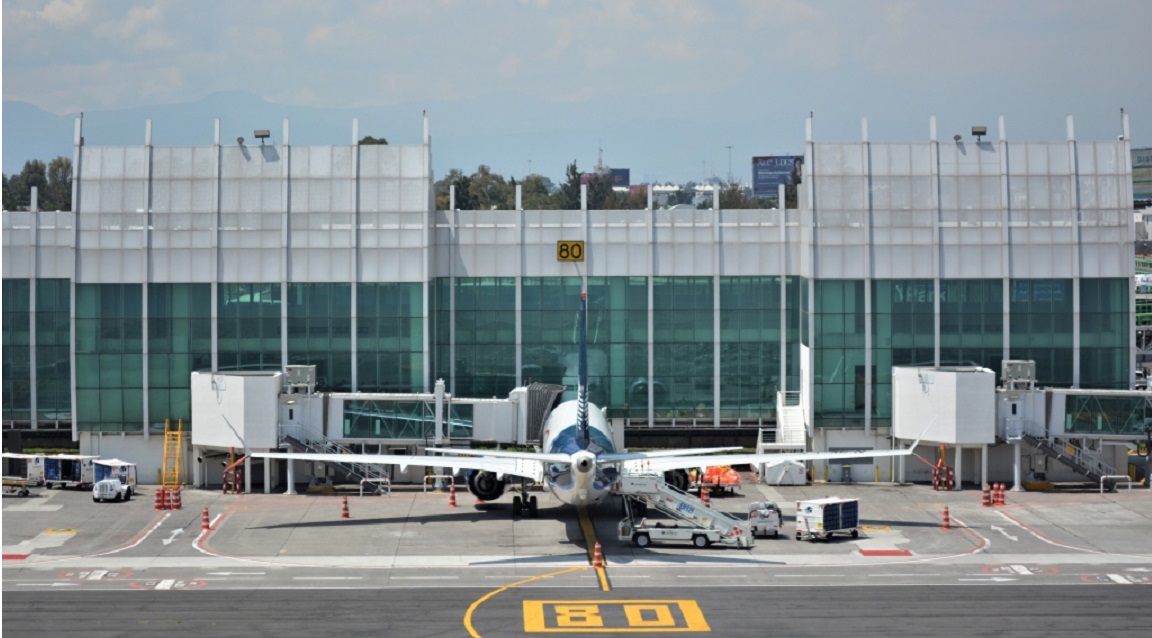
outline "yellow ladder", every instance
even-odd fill
[[[164,437],[164,453],[162,471],[162,488],[177,488],[180,484],[180,463],[182,447],[182,419],[178,420],[178,424],[175,430],[170,429],[170,420],[166,419]]]

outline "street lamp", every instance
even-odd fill
[[[733,145],[727,145],[728,153],[728,181],[730,184],[733,180],[732,175],[732,154],[731,156]]]

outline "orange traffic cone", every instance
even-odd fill
[[[182,510],[181,488],[177,487],[172,489],[172,495],[171,506],[173,510]]]
[[[154,510],[159,511],[163,509],[162,504],[162,490],[158,489],[155,493],[154,498]]]
[[[450,483],[449,496],[449,507],[453,508],[457,507],[455,488],[454,481]]]
[[[709,487],[705,486],[701,488],[700,499],[705,507],[711,507],[710,500]]]
[[[993,505],[999,506],[1004,504],[1003,483],[996,483],[993,487]]]
[[[347,496],[346,495],[342,497],[342,504],[341,519],[350,519]]]
[[[205,505],[202,510],[202,525],[201,527],[202,531],[209,531],[210,529],[209,508]]]
[[[991,507],[993,503],[992,502],[992,489],[990,484],[985,483],[983,487],[982,502],[982,507]]]
[[[592,566],[595,568],[604,568],[604,559],[600,542],[598,540],[594,546],[593,561]]]
[[[161,488],[161,510],[168,510],[172,509],[171,506],[169,488]]]
[[[949,509],[946,505],[943,511],[942,530],[951,530],[950,521]]]

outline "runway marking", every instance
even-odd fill
[[[599,583],[602,591],[611,591],[610,583],[608,581],[606,571],[606,560],[603,567],[595,567],[595,546],[598,542],[593,525],[585,507],[579,507],[578,511],[579,523],[585,538],[588,549],[589,562],[596,570]]]
[[[863,549],[858,551],[860,551],[860,555],[866,557],[887,557],[908,556],[912,556],[912,551],[905,549]]]
[[[160,527],[163,522],[168,519],[171,514],[167,513],[161,516],[133,542],[129,544],[103,552],[85,555],[88,557],[96,557],[114,554],[138,546],[149,536]]]
[[[362,580],[364,577],[356,576],[317,576],[313,577],[293,577],[293,580]]]
[[[1054,546],[1090,553],[1099,554],[1107,554],[1107,552],[1087,548],[1072,546],[1055,541],[1048,538],[1038,531],[1032,528],[1002,511],[999,511],[998,514],[1016,526],[1030,533],[1035,537],[1044,542]]]
[[[491,598],[510,589],[521,585],[551,577],[588,569],[586,566],[577,566],[562,570],[548,573],[532,577],[503,586],[486,594],[472,603],[468,608],[464,617],[464,624],[469,634],[473,638],[482,638],[472,625],[472,619],[473,615],[479,606]]]
[[[523,605],[524,629],[525,633],[637,633],[712,632],[696,600],[524,600]]]

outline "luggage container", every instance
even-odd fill
[[[62,487],[78,487],[82,489],[88,489],[95,481],[93,461],[100,457],[92,456],[64,454],[46,456],[44,460],[45,482],[46,489],[50,489],[55,485]]]
[[[4,476],[2,479],[3,487],[2,492],[3,496],[12,496],[25,497],[30,494],[27,481],[17,477]]]
[[[858,537],[859,513],[858,499],[848,499],[833,496],[821,499],[798,501],[796,507],[796,540],[814,540],[818,538],[827,540],[835,533],[849,534],[853,538]]]
[[[27,486],[38,486],[44,484],[44,464],[45,454],[28,454],[3,452],[3,468],[2,475],[7,478],[24,480]]]

